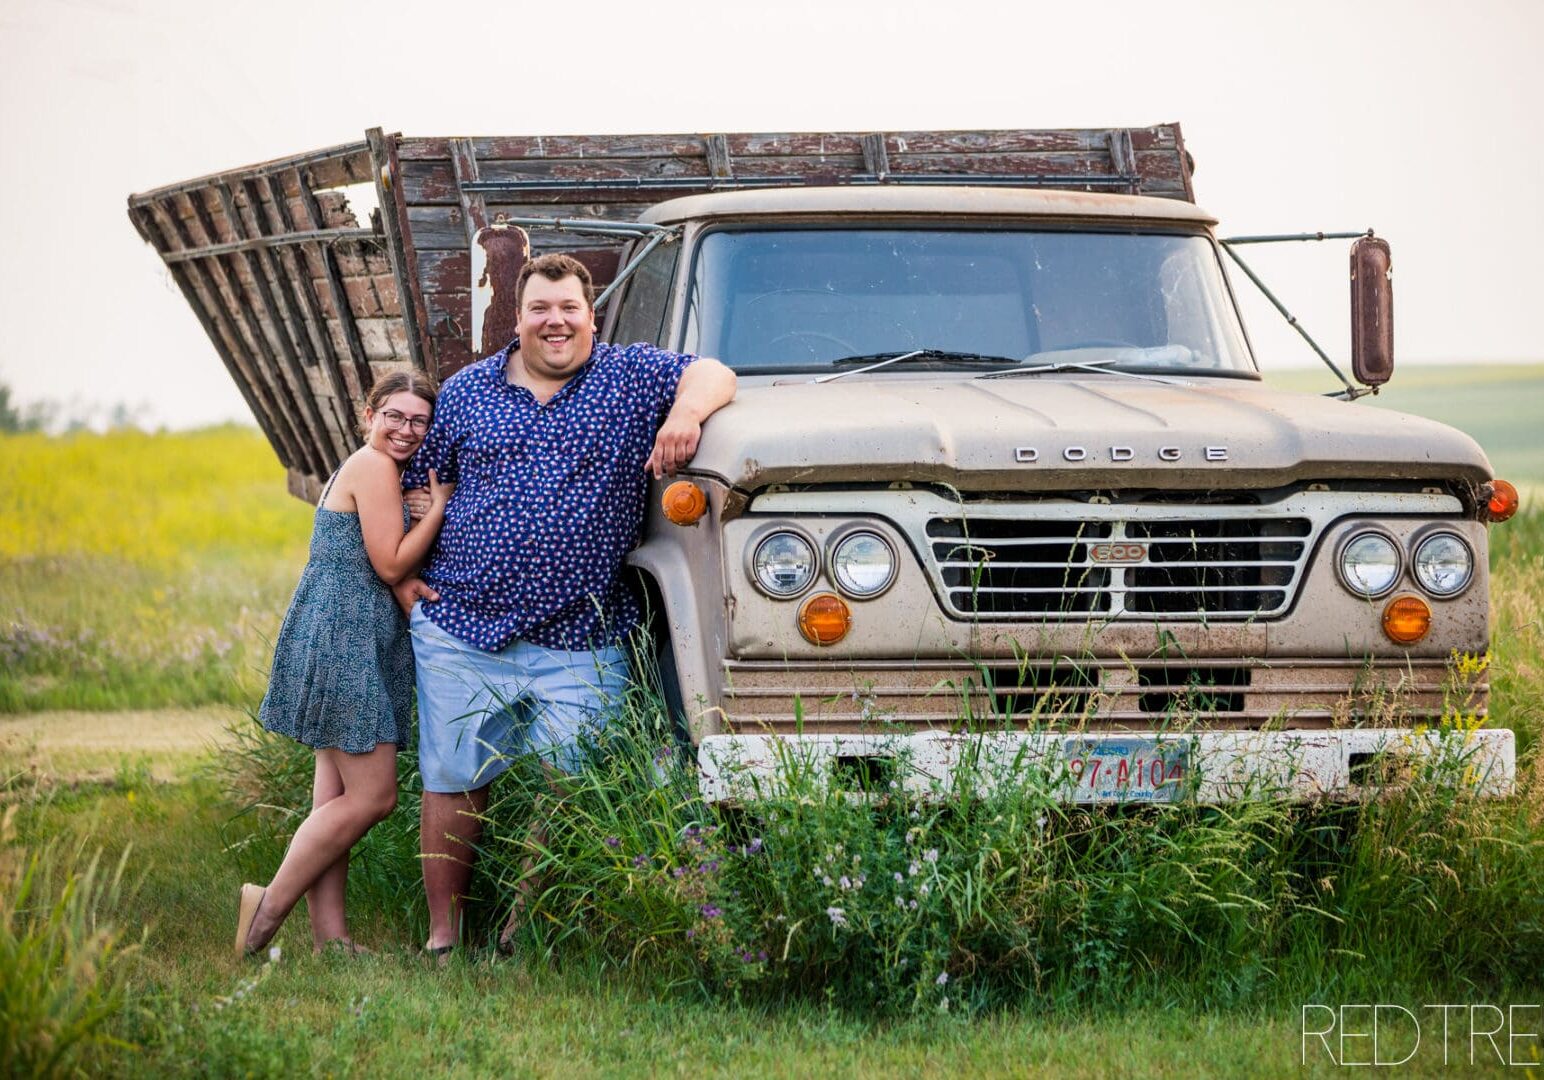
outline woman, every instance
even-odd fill
[[[316,952],[335,942],[356,952],[346,924],[344,902],[349,850],[371,827],[390,813],[396,805],[396,751],[406,743],[415,674],[408,629],[389,589],[421,564],[441,526],[452,487],[429,472],[431,508],[411,529],[404,510],[399,475],[425,438],[438,388],[421,372],[397,372],[376,382],[364,408],[364,444],[333,474],[317,505],[308,561],[278,636],[269,687],[259,714],[265,728],[291,737],[315,750],[313,809],[296,832],[280,868],[267,886],[242,885],[235,949],[239,956],[264,949],[301,896],[306,895]]]

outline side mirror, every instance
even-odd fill
[[[1370,387],[1381,386],[1390,380],[1394,365],[1393,336],[1392,264],[1389,244],[1381,238],[1365,236],[1355,240],[1351,250],[1351,302],[1352,368],[1356,381]]]

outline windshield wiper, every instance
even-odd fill
[[[1184,383],[1185,380],[1120,370],[1111,366],[1123,362],[1120,357],[1103,360],[1081,361],[1065,361],[1028,367],[1019,367],[1012,370],[989,372],[975,377],[981,379],[1011,378],[1069,371],[1090,371],[1167,384]]]
[[[887,351],[843,357],[832,361],[832,366],[844,367],[853,364],[867,365],[816,377],[812,382],[823,383],[909,361],[928,363],[943,363],[951,366],[972,367],[983,365],[1017,365],[1020,361],[1013,358],[970,352],[924,348],[905,352]]]

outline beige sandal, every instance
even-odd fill
[[[238,920],[234,948],[237,958],[243,958],[254,953],[247,946],[247,939],[252,923],[266,893],[265,888],[248,883],[242,885],[240,892]]]

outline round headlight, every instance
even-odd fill
[[[1473,575],[1473,556],[1467,544],[1457,535],[1445,532],[1435,534],[1423,540],[1416,550],[1413,563],[1415,577],[1422,587],[1435,596],[1446,597],[1455,595],[1467,587]]]
[[[791,597],[803,591],[813,580],[815,573],[815,555],[811,544],[797,533],[779,531],[772,533],[759,543],[752,558],[753,571],[760,587],[774,597]]]
[[[1389,591],[1397,581],[1400,569],[1399,550],[1391,539],[1379,533],[1364,533],[1355,537],[1341,549],[1340,566],[1343,581],[1351,591],[1370,597],[1377,597]]]
[[[866,532],[857,532],[845,537],[836,545],[832,557],[832,571],[837,583],[842,590],[855,597],[866,597],[876,595],[888,587],[894,577],[896,569],[895,557],[889,545],[877,534]]]

